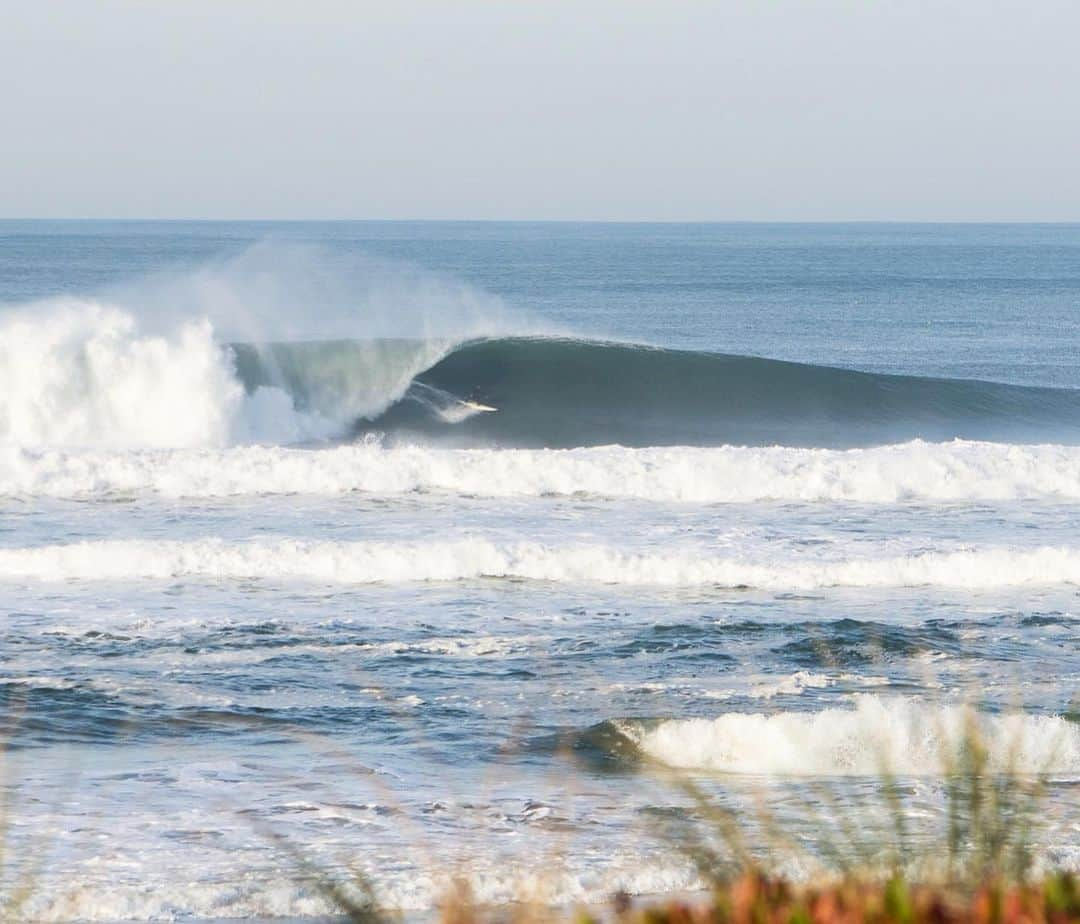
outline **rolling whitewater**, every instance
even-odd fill
[[[1080,869],[1076,786],[1080,779],[1080,535],[1080,227],[1068,226],[0,222],[0,693],[12,855],[47,855],[29,911],[42,921],[320,917],[331,906],[274,846],[286,841],[334,877],[361,870],[386,908],[427,911],[461,862],[480,902],[538,896],[559,904],[698,887],[694,866],[659,837],[658,826],[689,807],[650,767],[678,768],[727,806],[766,798],[819,862],[828,854],[802,806],[820,796],[868,820],[884,767],[897,774],[913,807],[913,830],[941,822],[948,795],[942,760],[973,702],[991,766],[1044,775],[1047,825],[1034,848],[1040,863]]]

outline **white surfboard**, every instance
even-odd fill
[[[497,411],[497,408],[480,403],[468,400],[460,400],[459,403],[464,407],[477,412],[493,412]]]

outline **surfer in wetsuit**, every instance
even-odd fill
[[[461,403],[475,411],[494,412],[496,408],[488,405],[488,400],[479,386],[474,386],[470,391],[466,399],[462,399]]]

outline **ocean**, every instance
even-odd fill
[[[827,864],[843,831],[888,825],[883,779],[900,780],[915,839],[940,845],[951,744],[974,708],[992,768],[1043,776],[1046,826],[1031,836],[1036,862],[1080,869],[1080,597],[1080,225],[41,222],[0,221],[0,720],[3,736],[0,886],[32,882],[25,912],[40,919],[128,920],[323,916],[333,908],[311,877],[368,880],[382,907],[423,915],[462,873],[481,902],[573,902],[692,889],[701,881],[671,832],[696,817],[688,786],[736,812],[753,850],[770,846],[764,806],[798,849],[777,861],[796,877]]]

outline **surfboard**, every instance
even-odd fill
[[[493,412],[497,411],[497,408],[473,401],[465,400],[460,400],[459,402],[462,406],[478,412]]]

